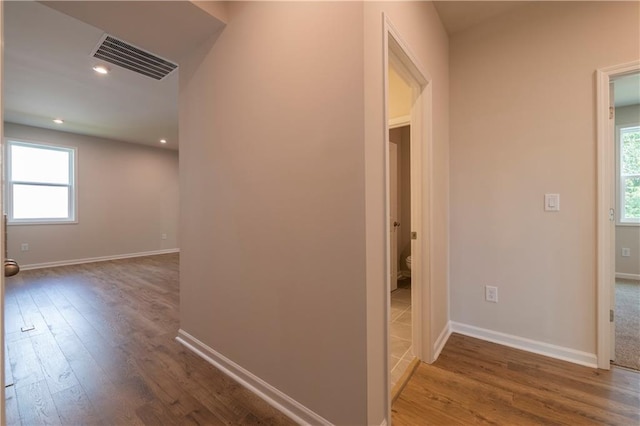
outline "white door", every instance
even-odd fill
[[[389,229],[390,229],[390,286],[391,292],[397,288],[398,268],[398,229],[399,225],[398,216],[398,155],[397,153],[398,147],[397,143],[389,142],[389,173],[390,215],[389,219],[390,223]]]

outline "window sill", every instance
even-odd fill
[[[7,221],[7,225],[10,226],[35,225],[64,225],[71,224],[69,225],[78,224],[78,220],[27,220],[23,221]]]
[[[640,227],[640,222],[616,222],[616,226],[625,227]]]

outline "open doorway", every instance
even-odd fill
[[[106,46],[106,32],[39,2],[12,2],[3,4],[3,39],[2,68],[4,85],[2,115],[4,212],[8,213],[8,232],[3,234],[5,255],[19,261],[22,270],[18,276],[5,279],[2,289],[3,323],[3,412],[7,424],[41,424],[46,422],[93,423],[88,416],[81,421],[73,413],[73,402],[106,401],[105,393],[91,395],[91,386],[110,374],[101,374],[105,359],[116,359],[118,348],[110,343],[116,341],[102,325],[126,318],[114,309],[130,309],[134,296],[112,304],[112,309],[97,310],[101,297],[114,295],[97,292],[125,282],[103,274],[102,286],[97,285],[96,274],[116,265],[138,272],[154,262],[173,279],[165,282],[167,290],[177,283],[178,167],[178,75],[175,67],[160,80],[98,57],[98,50]],[[132,289],[132,296],[151,284],[149,280]],[[135,315],[121,322],[135,330]],[[111,388],[104,382],[99,387],[101,393]],[[140,259],[118,263],[114,261],[126,258]],[[142,309],[136,308],[128,312],[142,314]]]
[[[420,360],[431,362],[433,357],[430,330],[430,284],[429,275],[430,243],[429,236],[431,212],[430,169],[429,165],[431,145],[429,119],[430,115],[431,89],[428,76],[420,69],[406,45],[387,21],[386,42],[386,77],[387,167],[388,185],[387,208],[388,230],[389,311],[388,360],[390,401],[398,396]]]
[[[392,244],[396,246],[391,258],[397,272],[391,277],[390,314],[390,322],[389,327],[391,354],[390,371],[392,389],[403,382],[403,378],[415,358],[412,345],[412,292],[411,269],[412,265],[410,228],[411,218],[410,146],[410,124],[405,126],[392,128],[389,133],[390,145],[390,193],[396,192],[397,196],[391,196],[391,204],[396,203],[396,215],[392,215]]]
[[[414,358],[412,345],[411,272],[411,183],[411,140],[410,129],[412,92],[410,86],[399,74],[394,63],[389,63],[389,80],[389,167],[390,255],[390,273],[391,305],[389,330],[390,338],[390,372],[392,389],[400,382]]]
[[[611,337],[611,360],[616,365],[640,371],[640,72],[613,78],[610,90],[614,109],[615,175],[616,222],[615,227],[615,280],[612,290],[612,296],[614,300],[614,316],[612,324],[614,330]]]
[[[598,69],[596,73],[597,97],[597,189],[597,306],[596,310],[597,324],[597,364],[598,368],[607,370],[611,368],[611,360],[616,358],[616,321],[616,298],[615,293],[616,267],[616,225],[620,220],[620,200],[627,197],[616,196],[616,189],[621,186],[615,183],[620,180],[620,176],[616,177],[616,165],[620,162],[616,160],[615,89],[615,81],[631,75],[640,73],[640,60]],[[620,247],[620,255],[622,258],[622,249],[631,247]],[[633,181],[635,176],[630,176]]]

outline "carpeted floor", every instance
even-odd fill
[[[613,364],[637,370],[640,370],[640,282],[629,280],[616,280],[615,338],[615,363]]]

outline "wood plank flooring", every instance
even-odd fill
[[[609,371],[588,368],[464,336],[452,334],[438,360],[432,365],[421,363],[392,407],[393,425],[459,425],[474,424],[527,425],[557,424],[570,425],[640,425],[640,373],[616,367]]]
[[[174,340],[179,326],[178,254],[27,271],[6,280],[5,314],[6,366],[6,387],[6,416],[8,425],[138,425],[195,424],[208,425],[231,424],[260,424],[287,425],[293,422],[213,367],[184,348]],[[20,327],[35,325],[34,331],[21,332]]]
[[[6,417],[8,425],[139,425],[198,424],[202,425],[293,424],[289,419],[175,341],[179,323],[178,254],[20,272],[18,276],[6,279],[5,324],[6,383]],[[490,423],[504,425],[550,424],[584,425],[599,424],[640,425],[640,374],[619,368],[607,372],[579,366],[453,334],[438,361],[432,365],[421,364],[393,406],[393,425],[405,425]],[[34,330],[21,332],[21,327],[32,325]]]

